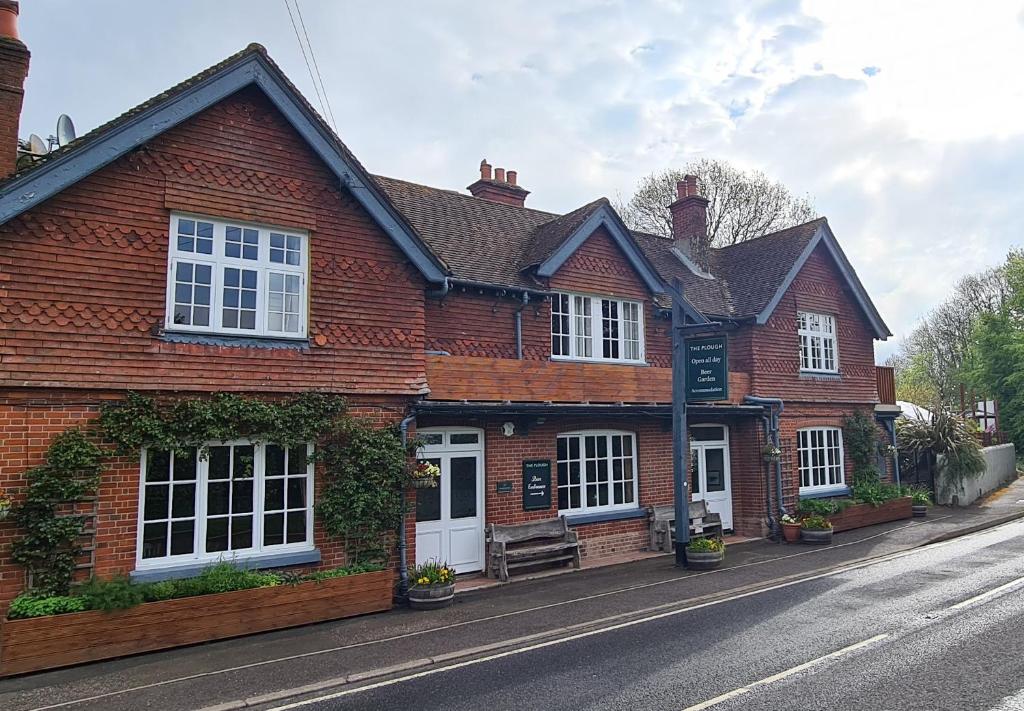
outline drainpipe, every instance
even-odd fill
[[[449,278],[445,277],[443,282],[440,288],[426,291],[426,295],[429,297],[438,298],[444,298],[450,290],[451,282]]]
[[[887,419],[883,421],[890,437],[891,443],[894,448],[898,447],[897,437],[894,419]],[[898,450],[893,456],[894,474],[895,483],[898,487],[901,483],[901,479]]]
[[[407,599],[409,588],[409,576],[407,562],[406,502],[406,489],[404,485],[401,490],[401,506],[403,514],[398,537],[398,550],[400,558],[399,565],[399,585],[398,592],[399,598],[403,601]],[[408,442],[408,428],[411,423],[415,422],[416,416],[415,412],[406,416],[400,423],[400,439],[404,448]]]
[[[522,312],[528,304],[530,299],[529,292],[524,291],[522,295],[522,303],[517,309],[514,314],[515,335],[516,347],[516,358],[522,360],[523,356],[522,325]]]
[[[779,418],[784,408],[784,402],[779,398],[758,397],[749,395],[744,397],[744,402],[762,406],[769,410],[769,423],[771,440],[775,448],[781,449],[779,431]],[[781,462],[781,457],[775,464],[777,516],[773,517],[769,510],[769,524],[772,534],[780,541],[780,518],[786,513],[783,503],[783,488]]]

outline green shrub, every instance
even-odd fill
[[[831,530],[833,526],[829,520],[823,516],[819,515],[812,515],[803,519],[801,525],[802,529],[809,530]]]
[[[902,488],[896,485],[876,481],[872,482],[863,481],[852,486],[853,494],[853,498],[856,502],[868,504],[876,507],[883,503],[899,498],[904,495]]]
[[[839,513],[853,503],[849,498],[822,498],[820,499],[803,499],[799,501],[797,508],[798,513],[803,517],[814,515],[821,516],[829,516]]]
[[[127,578],[121,576],[106,580],[93,579],[73,589],[73,595],[82,599],[87,609],[110,611],[131,608],[147,600],[145,592],[146,585],[133,583]]]
[[[84,599],[72,596],[56,596],[42,597],[29,593],[23,593],[12,601],[7,613],[8,619],[21,619],[54,615],[84,611],[87,607]]]
[[[696,538],[690,541],[687,546],[687,550],[697,552],[724,552],[725,548],[724,542],[716,538],[709,537],[703,538]]]

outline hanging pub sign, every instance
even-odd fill
[[[686,402],[715,401],[728,399],[728,380],[727,339],[726,336],[686,339]]]
[[[522,464],[523,480],[523,511],[550,509],[551,503],[551,460],[524,460]]]

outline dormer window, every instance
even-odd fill
[[[288,338],[304,338],[307,332],[307,288],[308,236],[302,232],[174,213],[171,217],[166,322],[166,330]]]
[[[807,312],[798,312],[798,328],[800,347],[800,369],[807,372],[818,373],[838,373],[838,360],[837,335],[835,318],[830,315]]]
[[[565,359],[640,363],[644,362],[643,319],[643,307],[641,302],[576,294],[557,293],[552,297],[551,330],[552,358]]]

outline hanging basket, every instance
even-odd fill
[[[432,476],[428,478],[414,478],[410,480],[410,483],[413,488],[420,489],[436,488],[438,485],[438,480]]]

